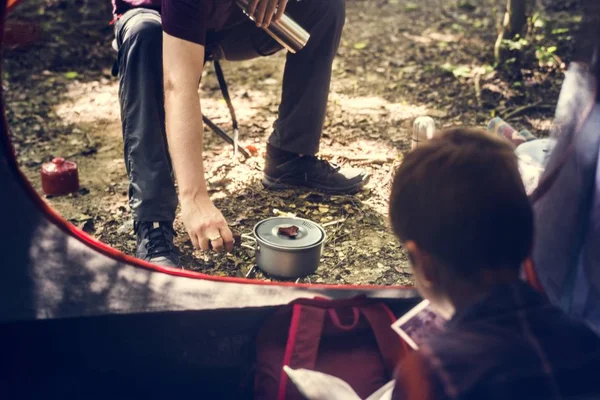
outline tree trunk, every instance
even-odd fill
[[[507,6],[502,27],[495,45],[495,55],[496,61],[499,65],[505,60],[506,52],[503,45],[504,40],[511,40],[515,38],[515,36],[522,33],[527,21],[526,8],[527,4],[527,0],[507,0]]]

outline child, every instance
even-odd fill
[[[585,325],[565,315],[519,278],[521,265],[530,255],[533,238],[533,214],[519,172],[516,158],[510,145],[478,129],[458,128],[444,131],[406,156],[394,179],[390,205],[390,219],[395,234],[403,244],[414,269],[415,285],[421,295],[429,300],[436,311],[449,320],[444,330],[406,358],[398,368],[394,399],[583,399],[600,398],[600,339]]]

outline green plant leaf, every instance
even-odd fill
[[[471,74],[471,70],[470,66],[462,65],[457,67],[452,71],[453,75],[457,78],[464,77],[469,77]]]
[[[406,3],[404,7],[404,10],[408,12],[418,10],[419,8],[419,6],[417,4],[409,2],[410,3]]]

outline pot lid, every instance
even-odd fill
[[[262,221],[257,224],[254,229],[255,236],[259,239],[271,245],[284,248],[299,249],[312,247],[318,244],[324,240],[325,234],[324,230],[317,224],[311,221],[299,218],[289,217],[274,217]]]

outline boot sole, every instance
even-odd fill
[[[263,187],[268,190],[279,191],[289,189],[294,189],[303,188],[317,190],[324,193],[337,195],[350,194],[355,194],[361,190],[370,180],[370,175],[367,175],[363,180],[356,184],[346,188],[334,189],[318,184],[296,183],[298,184],[284,183],[265,176],[262,181]]]

